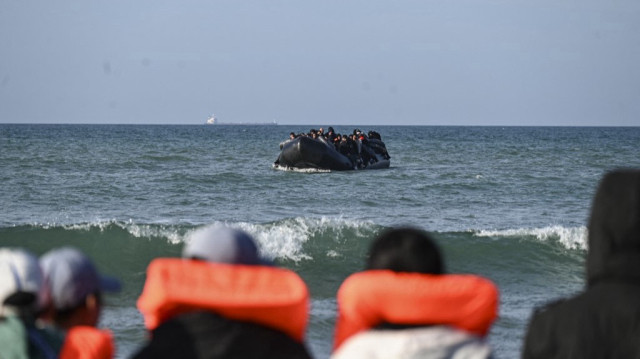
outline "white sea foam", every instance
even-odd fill
[[[254,236],[260,247],[261,252],[266,256],[270,258],[287,258],[295,261],[313,259],[303,252],[303,245],[309,238],[308,228],[304,222],[296,222],[288,225],[240,223],[237,225],[242,229]]]
[[[130,234],[137,238],[145,238],[156,237],[167,238],[168,242],[175,244],[179,243],[183,241],[183,235],[180,234],[176,227],[160,225],[140,225],[132,223],[127,223],[123,228],[127,230]]]
[[[321,236],[327,231],[334,231],[348,228],[357,232],[364,228],[368,228],[373,224],[366,222],[327,217],[313,218],[296,217],[296,218],[286,220],[270,224],[241,224],[241,227],[253,235],[260,244],[266,256],[273,258],[285,258],[297,261],[313,259],[309,254],[305,253],[303,247],[304,243],[308,242],[312,236],[320,235]]]
[[[336,257],[340,257],[341,256],[337,251],[333,250],[329,250],[328,252],[327,250],[326,256],[332,258]]]
[[[304,251],[304,244],[313,238],[319,238],[336,233],[336,237],[340,239],[342,231],[348,231],[350,235],[359,236],[366,236],[375,226],[373,222],[335,217],[322,217],[316,218],[296,217],[275,222],[263,223],[235,222],[213,222],[206,226],[225,225],[246,231],[256,239],[261,253],[265,257],[273,259],[278,258],[296,261],[313,259],[312,255]],[[115,229],[121,229],[136,238],[161,238],[172,244],[177,244],[189,241],[192,233],[199,228],[192,225],[164,224],[155,223],[147,224],[136,223],[132,220],[122,221],[113,219],[109,220],[98,220],[91,222],[61,225],[53,223],[41,224],[32,224],[44,229],[59,228],[76,231],[98,231],[103,232]],[[329,257],[335,257],[340,255],[334,250],[330,249],[325,254]]]
[[[297,217],[271,223],[256,223],[238,222],[234,223],[222,222],[215,222],[208,225],[226,225],[243,230],[253,236],[257,241],[262,255],[269,258],[281,258],[295,261],[306,260],[313,260],[312,256],[304,251],[304,244],[310,240],[313,236],[321,236],[327,231],[340,231],[344,229],[348,229],[355,232],[357,235],[366,230],[372,228],[373,223],[365,221],[350,220],[341,218],[324,217],[316,218]],[[184,240],[188,242],[191,231],[184,236]]]
[[[138,224],[130,220],[125,222],[114,220],[109,220],[105,221],[100,221],[84,223],[64,225],[61,227],[67,230],[81,230],[88,231],[97,229],[103,232],[111,226],[115,226],[124,230],[134,237],[139,238],[152,238],[150,237],[166,238],[169,243],[176,244],[182,242],[184,236],[179,231],[179,227],[169,225],[149,224]]]
[[[273,167],[274,169],[282,171],[287,171],[303,173],[328,173],[332,171],[327,169],[309,168],[297,168],[278,165],[274,164]]]
[[[536,228],[525,228],[501,230],[481,230],[476,232],[475,235],[485,237],[511,237],[532,236],[541,241],[556,240],[568,249],[587,250],[587,230],[585,226],[579,227],[548,226],[550,227]]]

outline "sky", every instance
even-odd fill
[[[256,123],[276,121],[280,124],[359,125],[640,126],[640,0],[333,0],[311,1],[264,0],[153,1],[147,0],[80,1],[0,0],[0,123],[113,123],[136,124],[203,124],[212,113],[223,123]]]

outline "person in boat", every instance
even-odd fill
[[[353,134],[350,136],[351,140],[350,157],[357,168],[362,168],[366,167],[367,162],[364,162],[362,155],[362,143],[359,139],[360,130],[358,130],[357,134]]]
[[[331,143],[333,144],[335,149],[336,149],[338,152],[340,148],[340,144],[342,140],[342,136],[339,134],[335,134],[335,136],[333,136]]]
[[[348,157],[349,153],[349,149],[347,139],[348,141],[348,137],[347,135],[341,136],[340,134],[340,142],[336,145],[339,152],[344,155]]]
[[[368,133],[368,137],[372,139],[376,139],[382,141],[379,133],[375,131],[369,131]]]
[[[99,274],[91,259],[78,249],[71,247],[62,247],[47,252],[40,258],[40,262],[46,282],[50,285],[51,306],[46,316],[54,325],[65,333],[65,341],[60,353],[60,358],[113,358],[115,351],[111,331],[98,329],[97,327],[103,303],[103,294],[120,291],[121,285],[118,279]]]
[[[352,164],[354,168],[357,166],[360,161],[358,152],[357,143],[352,139],[352,135],[343,135],[340,143],[338,149],[340,153],[348,158]]]
[[[326,137],[330,144],[331,143],[335,143],[335,138],[336,140],[337,135],[334,130],[333,127],[329,126],[326,135]]]
[[[427,233],[413,228],[399,228],[385,231],[372,243],[365,271],[351,275],[341,285],[337,295],[338,310],[332,359],[357,358],[489,358],[493,351],[483,338],[488,332],[497,315],[498,303],[498,289],[492,282],[479,276],[446,274],[443,260],[437,246]]]
[[[289,137],[290,140],[292,140],[296,138],[297,137],[295,133],[294,132],[290,132]]]
[[[525,338],[522,358],[640,358],[640,346],[638,340],[640,336],[640,170],[623,169],[609,172],[603,176],[593,199],[588,226],[588,252],[586,256],[586,289],[574,297],[553,302],[536,309],[531,318]]]
[[[361,156],[362,160],[365,165],[376,163],[378,160],[373,149],[369,146],[369,142],[367,136],[363,133],[358,134],[358,140],[361,144]]]
[[[253,238],[243,231],[223,226],[203,227],[193,232],[183,250],[182,258],[157,258],[150,263],[143,292],[138,300],[138,306],[145,319],[145,324],[151,332],[151,339],[133,358],[193,358],[204,359],[227,358],[311,358],[303,342],[308,318],[308,290],[301,278],[291,271],[274,266],[271,261],[260,256]]]
[[[385,159],[390,159],[390,155],[388,153],[379,133],[375,131],[369,131],[366,136],[362,133],[360,137],[364,137],[366,140],[366,144],[369,151],[372,157],[377,160],[376,153],[381,155]]]
[[[23,249],[17,248],[0,248],[0,358],[26,359],[31,358],[57,358],[64,341],[64,334],[41,319],[42,313],[49,304],[49,290],[37,258],[34,254]]]

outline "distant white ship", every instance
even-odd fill
[[[278,124],[276,120],[275,119],[271,122],[261,123],[243,122],[239,123],[233,123],[229,122],[221,123],[213,113],[207,120],[206,123],[208,125],[219,125],[217,124],[224,125],[276,125]]]
[[[213,125],[218,123],[218,121],[214,114],[213,114],[207,119],[206,124],[208,124]]]

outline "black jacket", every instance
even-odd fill
[[[199,311],[180,315],[167,321],[154,330],[150,342],[135,355],[135,359],[150,358],[212,359],[223,358],[276,358],[307,359],[311,358],[305,346],[279,331],[256,324],[231,320],[208,311]]]
[[[589,251],[587,257],[587,289],[575,297],[550,304],[536,311],[529,325],[522,356],[526,359],[531,358],[640,358],[640,171],[627,171],[610,172],[603,179],[594,199],[588,228]]]

